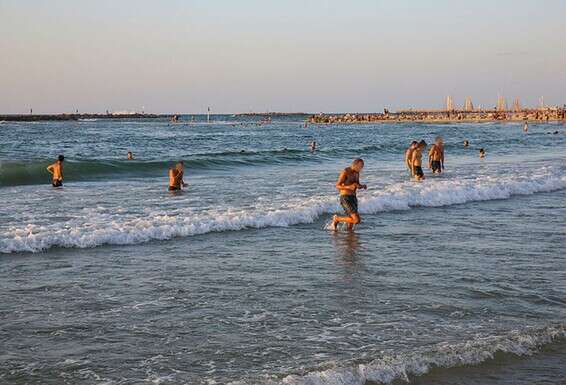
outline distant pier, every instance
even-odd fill
[[[171,118],[172,115],[163,115],[134,113],[136,114],[10,114],[0,115],[0,121],[76,121],[86,119],[140,119]]]

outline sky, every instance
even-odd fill
[[[476,106],[495,106],[498,94],[505,96],[510,105],[515,97],[524,105],[537,105],[541,96],[548,105],[566,104],[566,0],[558,0],[278,0],[0,0],[0,113],[54,113],[69,112],[142,111],[153,113],[205,113],[208,106],[217,113],[281,111],[290,112],[376,112],[406,108],[443,108],[447,94],[460,106],[469,95]]]

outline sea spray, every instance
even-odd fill
[[[93,212],[89,215],[76,217],[67,226],[59,224],[12,226],[0,233],[0,253],[21,252],[36,252],[55,247],[66,247],[87,248],[107,244],[125,245],[203,234],[212,232],[235,231],[249,228],[284,227],[303,223],[312,223],[324,215],[335,213],[340,210],[335,196],[314,196],[308,199],[291,199],[278,206],[256,204],[253,208],[232,207],[209,209],[197,212],[190,208],[183,209],[175,215],[169,215],[163,212],[152,212],[144,216],[126,217],[115,214]],[[457,178],[449,180],[428,181],[424,183],[395,183],[382,190],[360,195],[360,212],[365,215],[398,210],[408,210],[414,207],[435,207],[498,199],[507,199],[515,195],[524,195],[566,189],[566,176],[549,167],[543,167],[527,175],[496,177],[486,176],[469,179]]]

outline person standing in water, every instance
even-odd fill
[[[313,151],[313,154],[316,150],[317,144],[315,140],[313,140],[310,144],[310,149],[312,153]]]
[[[409,171],[411,176],[414,176],[413,172],[412,159],[412,155],[413,151],[417,148],[418,144],[418,142],[417,141],[413,141],[407,149],[405,153],[405,163]]]
[[[63,155],[59,155],[57,161],[47,167],[47,171],[52,174],[52,186],[55,187],[62,187],[63,183],[63,167],[64,157]]]
[[[128,151],[127,156],[127,160],[132,160],[134,159],[133,154],[131,151]]]
[[[339,222],[347,223],[348,230],[352,230],[354,225],[359,224],[361,220],[358,211],[358,202],[356,193],[358,189],[367,189],[367,185],[360,184],[359,177],[364,165],[364,161],[358,158],[353,161],[351,166],[344,169],[341,173],[336,184],[336,188],[338,189],[340,196],[340,204],[344,210],[346,215],[341,217],[337,215],[333,216],[331,227],[332,230],[336,230]]]
[[[440,174],[444,168],[444,146],[442,138],[440,136],[436,138],[435,143],[431,147],[429,151],[429,167],[434,174]]]
[[[413,168],[413,174],[416,181],[420,181],[425,179],[424,173],[422,169],[422,152],[426,149],[427,145],[425,141],[421,140],[416,148],[413,152],[411,157],[412,161],[411,163]]]
[[[174,168],[169,168],[169,186],[168,191],[179,191],[183,189],[181,188],[187,186],[183,179],[184,173],[184,163],[181,161],[179,161]]]
[[[480,159],[484,159],[486,156],[486,152],[484,148],[481,148],[479,151],[479,155]]]
[[[528,121],[525,121],[524,128],[523,126],[523,131],[526,133],[528,133]]]

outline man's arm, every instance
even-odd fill
[[[53,165],[50,165],[47,167],[47,171],[52,174],[54,174],[54,167]]]
[[[441,166],[443,170],[444,168],[444,147],[442,147],[440,155],[442,156],[440,156],[441,160]]]
[[[180,173],[180,182],[183,187],[186,187],[187,185],[184,181],[184,173]]]
[[[340,175],[336,184],[336,188],[339,190],[347,190],[354,191],[358,188],[358,183],[354,182],[353,184],[347,185],[344,184],[345,178],[346,180],[347,175],[346,171],[342,171]]]

